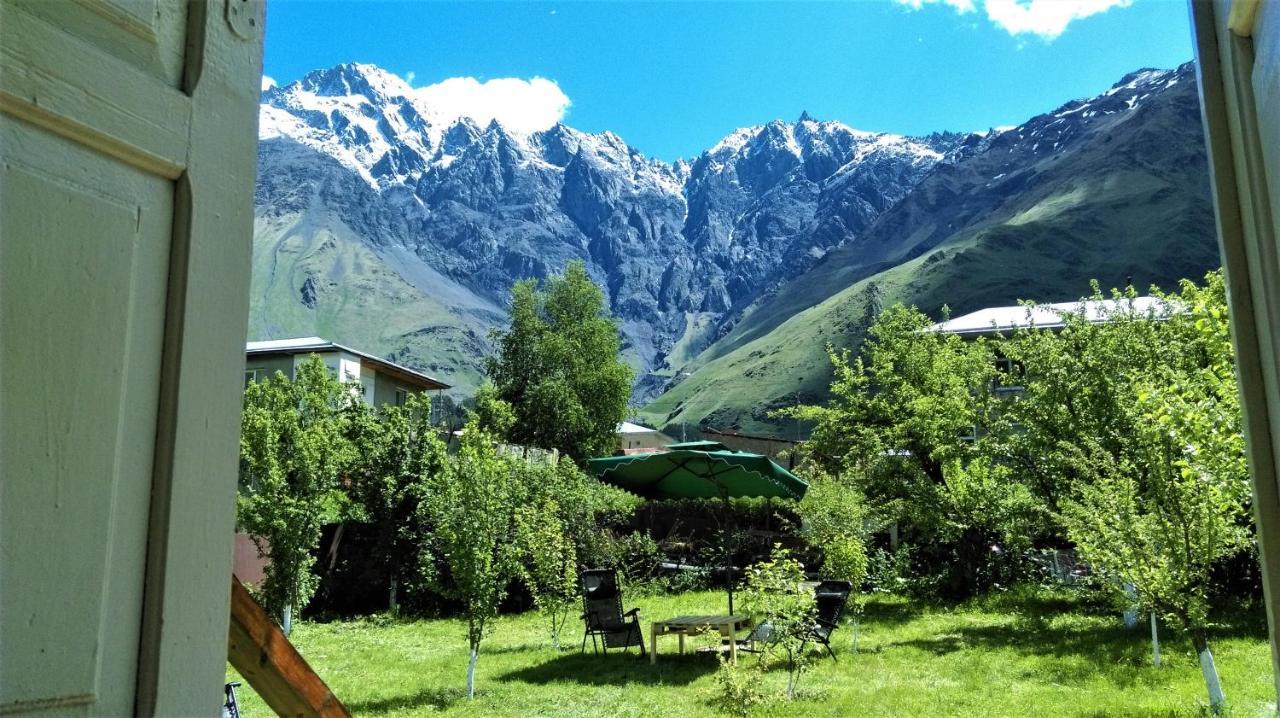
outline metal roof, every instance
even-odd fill
[[[624,421],[619,423],[616,427],[615,433],[623,434],[628,433],[661,433],[656,429],[629,422]]]
[[[1156,297],[1143,296],[1130,299],[1109,299],[1043,304],[1031,306],[1008,306],[987,308],[932,325],[930,331],[968,336],[991,335],[1021,328],[1055,329],[1064,326],[1063,314],[1082,315],[1091,323],[1101,323],[1118,313],[1162,319],[1169,315],[1171,308],[1167,302]]]
[[[363,360],[367,360],[385,373],[418,385],[428,390],[449,389],[451,386],[423,373],[353,348],[318,337],[298,337],[277,340],[251,341],[246,343],[246,352],[248,356],[272,354],[295,354],[340,351],[358,356]]]

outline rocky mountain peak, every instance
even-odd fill
[[[373,343],[406,358],[417,352],[475,372],[486,329],[499,322],[512,282],[556,273],[568,260],[582,260],[605,291],[619,321],[628,358],[642,375],[657,368],[676,369],[730,331],[748,309],[840,248],[856,246],[871,227],[935,172],[980,154],[1012,166],[1032,162],[1036,153],[1058,152],[1083,134],[1080,124],[1113,121],[1177,81],[1183,70],[1133,72],[1104,95],[1071,103],[1004,133],[966,134],[942,131],[923,137],[867,132],[802,112],[796,122],[777,120],[735,130],[697,157],[671,164],[647,157],[613,132],[587,133],[561,123],[536,133],[514,133],[495,120],[484,124],[446,116],[393,74],[371,65],[343,64],[262,93],[258,207],[280,245],[275,274],[305,263],[306,301],[297,312],[281,310],[256,326],[282,327],[303,317],[329,317],[361,302],[338,295],[354,273],[378,271],[377,278],[361,275],[359,289],[390,307],[417,307],[397,325],[365,317],[388,337]],[[448,326],[465,336],[469,354],[432,343]],[[294,298],[305,280],[291,275],[280,280]],[[314,237],[306,253],[296,249],[298,237]],[[989,159],[994,175],[1011,171]],[[291,330],[314,335],[316,325]]]

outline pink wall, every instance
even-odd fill
[[[234,539],[234,556],[233,571],[243,584],[260,585],[264,577],[266,559],[259,558],[256,546],[246,533],[236,533]]]

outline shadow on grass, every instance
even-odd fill
[[[394,710],[428,708],[443,710],[453,703],[466,697],[465,690],[454,688],[433,688],[421,690],[415,693],[358,701],[346,702],[345,706],[352,715],[387,712]]]
[[[567,682],[593,686],[639,684],[660,685],[686,685],[717,669],[717,660],[710,654],[662,655],[656,664],[650,664],[648,657],[641,658],[638,653],[624,654],[596,655],[574,652],[506,673],[500,679],[536,684]]]
[[[1047,601],[1043,604],[1023,603],[1014,620],[994,624],[952,626],[943,633],[925,638],[892,641],[880,644],[877,650],[889,650],[895,648],[915,648],[939,657],[963,651],[984,652],[1009,650],[1025,658],[1043,658],[1056,659],[1055,663],[1043,665],[1038,671],[1040,678],[1056,682],[1084,682],[1102,676],[1118,687],[1125,688],[1161,680],[1161,674],[1136,672],[1131,669],[1150,665],[1149,633],[1145,632],[1145,622],[1135,631],[1121,627],[1119,615],[1103,624],[1055,624],[1052,619],[1062,616],[1059,605]],[[1256,627],[1256,618],[1245,614],[1236,614],[1210,629],[1210,641],[1242,637],[1263,637]],[[1163,627],[1161,633],[1162,643],[1180,645],[1187,642],[1186,636]],[[1177,660],[1180,653],[1169,650],[1166,660]]]
[[[905,624],[914,620],[927,608],[934,605],[929,603],[875,597],[868,601],[863,608],[858,620],[865,625],[874,624],[889,627]]]

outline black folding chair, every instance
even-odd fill
[[[852,583],[845,581],[823,581],[815,589],[815,597],[817,614],[815,623],[810,631],[808,639],[824,646],[833,659],[838,661],[830,644],[830,637],[838,626],[852,589]]]
[[[610,647],[627,649],[633,645],[639,645],[641,656],[645,655],[644,640],[636,608],[623,612],[622,596],[616,571],[606,569],[584,570],[580,576],[584,611],[581,617],[585,623],[585,631],[581,651],[585,652],[586,641],[590,636],[593,646],[593,653],[598,653],[601,648],[606,654]]]

